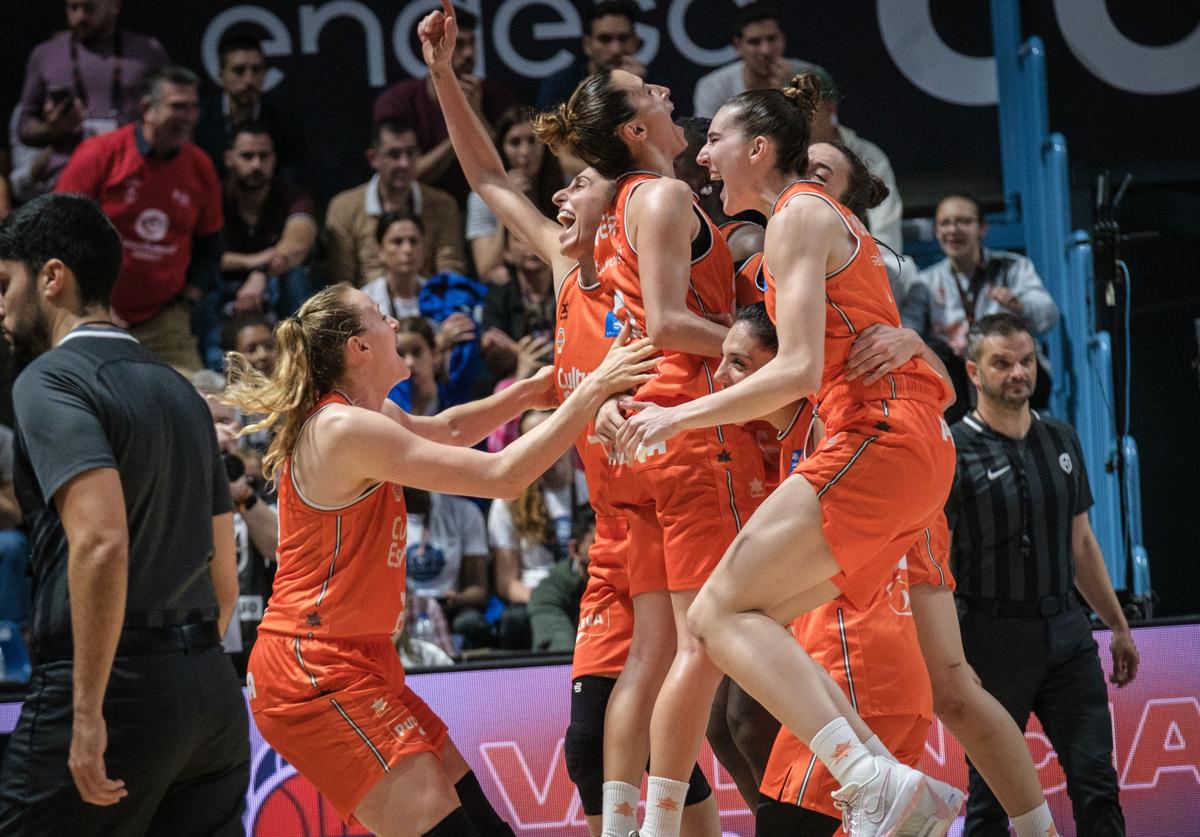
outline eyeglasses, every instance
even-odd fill
[[[945,217],[937,219],[936,226],[940,229],[946,229],[954,227],[968,227],[979,224],[980,220],[977,216],[956,216],[954,217]]]

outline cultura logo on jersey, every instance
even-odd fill
[[[557,384],[563,394],[564,398],[574,391],[583,381],[586,377],[586,373],[574,367],[567,369],[560,367],[557,371]]]

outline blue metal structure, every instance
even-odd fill
[[[1151,591],[1148,561],[1142,538],[1139,466],[1136,443],[1128,435],[1118,438],[1114,408],[1119,394],[1114,392],[1112,345],[1108,332],[1094,330],[1095,308],[1091,245],[1085,231],[1070,231],[1070,199],[1066,140],[1061,134],[1049,132],[1045,50],[1037,36],[1021,41],[1019,0],[991,0],[991,14],[999,96],[998,107],[1005,210],[997,221],[1019,228],[1026,250],[1061,310],[1060,326],[1047,337],[1049,358],[1055,371],[1050,411],[1071,422],[1078,429],[1095,501],[1090,517],[1115,588],[1146,598]],[[1123,469],[1124,486],[1118,475]]]

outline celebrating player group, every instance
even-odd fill
[[[268,379],[233,354],[228,399],[276,431],[264,467],[279,483],[279,567],[247,675],[251,710],[264,737],[329,799],[344,819],[383,835],[510,835],[442,723],[409,687],[389,637],[403,619],[406,550],[402,485],[440,492],[512,498],[575,444],[584,468],[597,526],[580,617],[607,612],[605,633],[579,632],[566,757],[593,834],[611,837],[721,834],[716,805],[696,758],[714,718],[754,731],[761,746],[717,750],[758,815],[757,834],[831,834],[838,816],[849,835],[944,835],[960,811],[963,793],[915,769],[934,710],[954,733],[1021,833],[1055,834],[1023,736],[1005,710],[983,690],[965,660],[953,600],[944,505],[953,481],[956,449],[941,412],[954,396],[941,363],[919,340],[898,340],[899,317],[879,249],[861,219],[887,192],[846,146],[810,143],[810,123],[821,93],[815,76],[797,75],[786,88],[749,90],[723,104],[689,155],[685,130],[673,121],[670,91],[620,69],[588,76],[565,103],[532,119],[538,140],[587,166],[554,196],[558,223],[545,217],[509,175],[449,65],[458,27],[447,0],[417,30],[455,152],[472,187],[508,230],[554,268],[556,301],[554,368],[487,398],[427,418],[404,414],[385,395],[409,371],[396,346],[396,323],[362,292],[340,284],[317,294],[275,330],[280,358]],[[735,261],[723,229],[677,171],[701,168],[728,219],[752,211],[768,219],[760,253]],[[527,408],[554,406],[554,415],[496,455],[470,447]],[[644,819],[638,815],[648,768]]]

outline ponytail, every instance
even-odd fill
[[[269,378],[256,370],[240,352],[230,352],[226,354],[228,383],[220,400],[239,409],[245,414],[264,416],[260,420],[244,429],[243,434],[274,428],[275,432],[263,462],[264,476],[274,481],[283,462],[293,451],[304,421],[322,396],[331,390],[344,371],[343,347],[348,339],[363,331],[359,310],[345,299],[349,286],[342,283],[323,289],[305,302],[296,314],[281,321],[273,330],[278,357]]]
[[[625,91],[613,85],[610,71],[589,75],[579,84],[566,103],[536,115],[532,120],[535,136],[554,150],[565,148],[597,171],[602,177],[613,180],[635,168],[635,161],[628,147],[618,134],[620,127],[637,115]]]
[[[762,136],[772,140],[776,151],[776,168],[786,175],[799,175],[806,171],[808,147],[811,140],[811,123],[823,99],[821,82],[817,75],[806,72],[794,77],[790,86],[781,90],[772,88],[748,90],[731,98],[722,108],[746,137]]]

